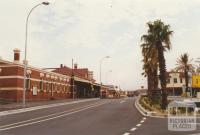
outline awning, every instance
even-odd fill
[[[75,76],[74,79],[76,81],[82,82],[91,83],[89,80],[83,79]]]

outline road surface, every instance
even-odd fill
[[[134,106],[135,98],[128,98],[126,99],[105,99],[90,101],[68,105],[59,106],[36,110],[28,112],[21,113],[8,115],[0,117],[0,135],[189,135],[193,134],[200,133],[199,126],[196,131],[190,132],[172,132],[167,130],[167,119],[161,119],[145,117],[140,114]]]

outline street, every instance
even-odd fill
[[[173,134],[188,135],[198,133],[199,129],[194,132],[171,132],[167,130],[167,119],[155,118],[143,117],[137,110],[134,105],[135,98],[127,98],[125,99],[108,99],[89,101],[80,103],[65,105],[43,109],[27,112],[2,116],[0,120],[0,135],[63,135],[158,135],[162,134],[164,135]]]

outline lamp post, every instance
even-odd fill
[[[173,95],[175,98],[175,94],[174,83],[174,77],[173,79]]]
[[[40,3],[36,5],[29,11],[26,21],[26,25],[25,40],[25,48],[24,63],[24,79],[23,94],[23,107],[25,107],[26,98],[25,94],[26,96],[26,79],[27,77],[26,76],[27,72],[26,74],[27,67],[27,63],[28,65],[27,60],[27,43],[28,29],[28,24],[29,18],[33,10],[41,5],[49,5],[49,2],[43,2],[41,3]]]
[[[108,80],[110,80],[108,78],[110,77],[108,77],[110,72],[111,75],[112,71],[113,70],[108,70],[106,73],[106,84],[110,83],[109,82]]]
[[[74,88],[75,90],[74,85],[74,80],[75,78],[73,70],[74,70],[74,60],[72,58],[72,68],[71,72],[72,70],[71,75],[72,83],[71,81],[72,85],[72,95],[73,93],[72,98],[75,99],[75,92]]]
[[[101,59],[100,60],[100,98],[102,98],[102,94],[101,90],[102,84],[101,78],[101,74],[102,70],[101,72],[102,68],[101,70],[103,60],[110,58],[110,56],[106,56]]]

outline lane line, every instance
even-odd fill
[[[22,121],[13,123],[11,124],[0,126],[0,128],[3,128],[15,125],[24,123],[36,120],[49,117],[56,115],[58,115],[66,113],[77,110],[87,107],[101,103],[101,101],[97,101],[99,102],[88,105],[80,107],[65,111],[52,114],[40,117],[35,118]],[[103,101],[102,103],[104,103]]]
[[[66,114],[59,115],[54,117],[49,118],[37,121],[24,124],[19,125],[6,128],[0,129],[0,131],[3,131],[15,128],[22,127],[35,124],[38,123],[44,122],[47,121],[58,118],[70,115],[76,113],[86,110],[92,108],[100,106],[104,104],[109,103],[107,102],[105,103],[103,103],[91,106],[81,109],[71,112],[70,112]]]
[[[146,117],[143,117],[143,120],[146,120]]]
[[[25,108],[13,110],[11,110],[0,112],[0,116],[2,116],[14,114],[26,112],[37,110],[42,109],[54,107],[60,106],[73,104],[85,102],[96,100],[99,100],[95,98],[96,99],[87,99],[75,101],[66,102],[62,103],[58,103],[54,104],[46,105],[37,106]]]
[[[144,120],[141,120],[140,123],[144,123]]]
[[[136,130],[138,128],[133,128],[129,131],[133,131],[132,132]]]
[[[120,101],[120,103],[124,103],[126,101]]]
[[[140,124],[135,125],[138,127],[139,127],[142,125]]]
[[[129,135],[131,134],[127,132],[122,135]]]

